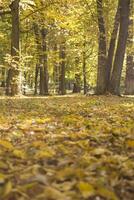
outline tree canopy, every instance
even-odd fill
[[[0,3],[0,13],[1,19],[0,23],[1,31],[0,36],[1,40],[0,45],[1,57],[0,55],[1,73],[1,84],[5,86],[6,93],[13,95],[21,93],[25,94],[25,92],[31,90],[33,94],[37,94],[46,95],[54,92],[63,94],[70,89],[78,91],[74,87],[79,87],[84,88],[85,93],[92,89],[99,94],[107,92],[118,94],[120,93],[120,85],[125,89],[125,75],[125,64],[124,60],[126,49],[126,38],[124,35],[124,46],[120,52],[122,55],[122,60],[116,70],[112,71],[113,67],[108,68],[110,61],[113,66],[114,62],[115,58],[118,63],[120,58],[119,54],[114,58],[117,46],[118,42],[121,38],[123,30],[118,35],[119,28],[123,22],[119,19],[121,15],[126,12],[127,25],[130,18],[129,12],[132,8],[129,1],[125,1],[126,5],[120,5],[122,1],[114,1],[76,0],[72,1],[68,0],[55,0],[47,1],[39,0],[31,1],[33,0],[7,1],[5,0]],[[13,21],[14,10],[12,14],[13,5],[18,4],[18,23],[14,22]],[[10,49],[15,49],[18,59],[16,60]],[[18,63],[17,70],[14,70],[13,60]],[[16,76],[11,74],[9,71],[17,71]],[[119,15],[118,20],[116,17],[116,13],[119,8]],[[12,85],[19,89],[9,92],[13,90]],[[18,32],[13,32],[16,28],[18,25]],[[114,26],[118,23],[117,32]],[[17,38],[19,45],[15,46],[15,45]],[[114,78],[117,76],[116,80],[112,79],[112,72]],[[117,87],[118,89],[112,89],[112,87]],[[132,29],[132,23],[129,28]],[[107,88],[106,85],[112,85]],[[121,73],[117,73],[118,69]],[[14,83],[16,79],[16,87]],[[113,36],[114,32],[117,35]],[[128,11],[126,6],[128,4]],[[114,41],[111,39],[115,37]],[[109,62],[109,55],[111,59]],[[113,42],[115,44],[113,48]],[[112,53],[110,48],[112,48]],[[105,48],[105,53],[103,52]],[[97,85],[97,90],[95,89]]]

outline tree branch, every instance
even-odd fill
[[[53,2],[55,3],[50,2],[49,4],[42,6],[38,8],[32,12],[28,14],[28,15],[21,19],[21,21],[25,20],[26,19],[34,14],[43,10],[46,8],[47,8],[51,5],[58,4],[58,2]]]

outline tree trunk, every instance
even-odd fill
[[[41,76],[43,73],[41,71],[42,57],[41,52],[42,54],[41,44],[41,40],[39,28],[38,24],[34,23],[33,26],[35,36],[35,40],[37,47],[37,62],[35,70],[35,89],[34,94],[37,95],[38,79],[39,73],[40,71],[40,94],[44,95],[43,94],[43,92],[41,84],[42,85],[43,85],[42,82],[42,76]]]
[[[44,84],[43,88],[45,89],[43,89],[44,91],[43,90],[44,95],[48,95],[49,94],[48,89],[48,81],[49,79],[48,74],[48,70],[47,55],[47,44],[46,39],[47,33],[47,29],[43,28],[41,31],[42,39],[42,53],[43,53],[42,57],[43,71],[42,70],[43,74]]]
[[[11,90],[10,92],[11,88],[10,87],[12,74],[12,69],[10,68],[7,73],[6,84],[6,95],[10,95],[11,94]]]
[[[75,80],[73,89],[73,93],[80,93],[81,91],[81,78],[79,73],[78,73],[76,74],[75,75]]]
[[[107,53],[106,44],[106,36],[105,25],[103,15],[103,8],[102,3],[103,5],[103,0],[97,0],[97,14],[98,20],[99,36],[99,41],[98,58],[98,67],[97,80],[97,84],[96,93],[99,94],[104,94],[106,90],[106,51]]]
[[[132,0],[131,5],[131,13],[129,23],[128,42],[127,40],[127,67],[126,72],[125,89],[125,94],[130,95],[134,95],[134,58],[133,60],[134,50],[133,48],[134,44],[133,40],[134,32],[134,21],[133,17],[134,11],[133,13],[134,5],[133,6],[134,2],[134,1]]]
[[[65,57],[66,59],[65,49],[65,45],[63,42],[60,46],[60,70],[59,85],[59,92],[61,95],[65,95],[66,93],[66,85],[65,80],[66,66]]]
[[[134,63],[133,56],[131,55],[127,55],[127,69],[126,74],[125,93],[127,95],[134,95]]]
[[[109,89],[112,94],[116,95],[120,95],[120,84],[122,71],[124,59],[126,47],[127,38],[128,34],[129,14],[130,0],[119,0],[120,12],[120,25],[119,36],[118,41],[117,48],[115,56],[115,58],[113,66],[113,70],[110,82],[110,87]]]
[[[84,90],[84,94],[87,94],[87,83],[86,70],[86,48],[85,50],[86,45],[86,41],[85,40],[83,47],[84,47],[83,54],[83,78]]]
[[[115,50],[117,37],[118,35],[119,26],[120,18],[120,9],[119,4],[117,10],[115,17],[113,31],[111,35],[111,37],[108,53],[107,62],[106,81],[106,88],[107,92],[109,90],[109,86],[110,78],[112,70],[114,57]]]
[[[19,78],[20,78],[19,65],[19,0],[14,0],[10,6],[12,19],[12,27],[11,44],[11,55],[13,60],[11,65],[12,65],[8,72],[7,81],[7,87],[6,92],[8,96],[11,88],[11,95],[13,96],[19,94],[21,89],[20,87],[20,83]]]
[[[1,76],[1,82],[0,87],[5,87],[5,75],[6,69],[3,67],[1,67],[0,78]]]
[[[35,89],[34,94],[37,95],[38,93],[38,82],[39,68],[39,64],[36,64],[35,73]]]
[[[56,92],[58,92],[59,84],[59,63],[57,62],[57,58],[58,48],[56,43],[54,46],[55,59],[54,62],[53,74],[54,86]]]
[[[44,65],[40,64],[40,95],[44,95],[44,73],[43,66]]]

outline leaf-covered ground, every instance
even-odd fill
[[[102,97],[95,97],[69,96],[67,97],[33,98],[13,99],[1,99],[0,102],[0,200],[91,200],[134,200],[134,98]]]

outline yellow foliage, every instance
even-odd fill
[[[18,158],[25,159],[26,157],[26,152],[22,150],[15,149],[13,152],[13,155]]]
[[[84,198],[89,198],[89,197],[94,195],[95,194],[95,190],[93,186],[93,185],[90,184],[86,182],[79,182],[78,185],[78,189],[79,189],[81,193]]]
[[[9,150],[13,150],[14,148],[11,142],[10,142],[6,140],[0,140],[0,146],[1,146]]]
[[[56,153],[52,150],[46,149],[42,150],[37,151],[37,152],[35,156],[36,159],[49,158],[53,157],[55,154]]]
[[[127,147],[132,148],[134,148],[134,140],[127,140],[126,143]]]
[[[109,200],[119,200],[119,199],[114,192],[107,189],[103,187],[99,187],[97,190],[98,195],[99,195]]]

